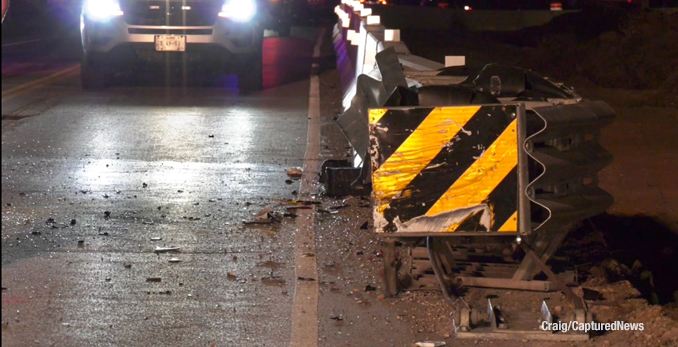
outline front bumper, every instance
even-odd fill
[[[98,22],[89,20],[83,16],[81,20],[81,36],[83,48],[87,53],[104,54],[117,50],[121,47],[132,47],[154,51],[155,35],[186,35],[186,52],[189,53],[193,50],[198,50],[210,47],[225,50],[234,55],[253,53],[257,52],[261,49],[263,37],[263,31],[258,23],[254,22],[248,23],[237,23],[221,17],[212,26],[155,26],[133,25],[126,23],[123,17],[116,17],[107,22]]]

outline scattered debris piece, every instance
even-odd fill
[[[215,136],[216,135],[211,134],[207,136],[210,138],[214,138]]]
[[[368,284],[365,288],[365,290],[366,292],[375,291],[377,290],[377,288],[373,286],[369,285]]]
[[[335,214],[339,212],[338,210],[328,209],[319,208],[318,211],[319,212],[331,214]]]
[[[305,209],[303,210],[309,209],[309,210],[313,208],[310,206],[292,206],[290,207],[286,207],[287,210],[298,210]]]
[[[181,190],[176,191],[179,193],[183,193],[184,191],[180,189]]]
[[[285,285],[286,282],[282,277],[278,276],[272,276],[268,277],[262,278],[261,279],[262,284],[269,286],[281,286]]]
[[[367,230],[369,226],[369,221],[365,221],[360,227],[361,230]]]
[[[297,214],[288,212],[285,212],[283,215],[284,217],[289,218],[297,218],[298,216]]]
[[[316,254],[312,253],[308,252],[310,253],[305,253],[301,256],[304,257],[315,257],[315,255]]]
[[[70,224],[72,226],[76,225],[77,224],[77,220],[75,219],[71,219]]]
[[[142,223],[146,225],[154,225],[154,221],[151,219],[147,220],[143,220],[143,222]]]
[[[237,274],[234,272],[228,272],[227,275],[227,279],[232,280],[236,280],[237,278]]]
[[[257,213],[254,217],[253,221],[244,221],[244,225],[257,224],[269,224],[282,222],[279,214],[273,212],[271,208],[265,208]]]
[[[417,342],[415,345],[415,346],[420,347],[437,347],[446,346],[446,343],[443,341],[425,341],[423,342]]]
[[[181,259],[173,257],[174,258],[170,258],[168,261],[171,263],[177,263],[182,261]]]
[[[261,229],[263,232],[269,235],[273,236],[277,235],[277,232],[273,230],[269,229]]]
[[[159,277],[150,277],[146,279],[146,282],[152,282],[157,283],[162,281],[163,280]]]
[[[296,167],[292,168],[285,169],[288,176],[293,177],[301,177],[303,172],[302,168]]]
[[[46,222],[46,224],[54,224],[57,222],[52,218],[48,218]]]
[[[207,201],[212,202],[216,202],[216,199],[210,199]]]
[[[332,320],[339,321],[343,321],[344,319],[341,315],[338,315],[334,316],[330,316],[331,321]]]
[[[106,280],[105,281],[109,282],[112,280],[110,279],[112,278],[108,277],[104,279]]]
[[[286,179],[285,182],[287,184],[292,184],[294,181],[290,179]]]
[[[31,234],[34,235],[41,235],[41,232],[39,231],[32,231]]]
[[[8,290],[10,288],[6,287],[2,286],[4,287],[1,287],[1,290],[4,291]]]
[[[156,253],[176,252],[180,252],[182,248],[178,247],[156,247],[154,251]]]
[[[149,187],[148,186],[148,184],[146,183],[142,183],[142,187],[145,188]]]
[[[154,241],[158,241],[162,240],[162,237],[151,237],[151,239],[149,240]]]
[[[104,216],[105,218],[109,218],[111,214],[111,212],[109,211],[104,211]]]
[[[310,282],[315,281],[317,280],[313,278],[303,277],[298,277],[298,280],[301,281],[306,281]]]
[[[125,263],[124,266],[124,268],[129,269],[133,266],[132,265],[131,263]]]

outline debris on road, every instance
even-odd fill
[[[104,216],[105,218],[109,218],[111,214],[111,212],[109,211],[104,211]]]
[[[271,208],[265,208],[257,213],[254,217],[252,221],[244,221],[244,225],[261,224],[265,224],[280,223],[281,221],[280,214],[273,212]]]
[[[151,237],[151,239],[149,240],[154,241],[158,241],[162,240],[162,237]]]
[[[303,172],[301,168],[296,167],[294,168],[290,168],[286,169],[286,172],[288,176],[295,178],[299,178],[301,177]]]
[[[446,346],[446,343],[443,341],[425,341],[423,342],[417,342],[415,345],[415,346],[420,347],[437,347]]]
[[[228,272],[227,275],[227,279],[232,280],[236,280],[237,278],[237,274],[234,272]]]
[[[154,251],[156,253],[176,252],[180,252],[182,248],[178,247],[156,247]]]
[[[76,219],[71,219],[70,224],[72,226],[76,225],[77,221]]]
[[[162,281],[163,280],[159,277],[150,277],[146,279],[146,282],[152,282],[157,283]]]
[[[280,276],[276,276],[270,275],[272,276],[266,277],[261,279],[262,284],[270,286],[281,286],[285,285],[286,281],[281,277]]]
[[[171,263],[177,263],[182,261],[181,259],[173,257],[174,258],[170,258],[168,261]]]

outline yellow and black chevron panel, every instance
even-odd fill
[[[517,105],[497,105],[493,106],[433,107],[369,109],[370,137],[370,151],[372,170],[373,197],[375,201],[375,225],[379,232],[408,232],[517,231],[517,173],[518,151],[517,126]]]

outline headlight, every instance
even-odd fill
[[[241,22],[246,22],[253,18],[256,12],[256,5],[255,0],[226,0],[226,3],[222,7],[221,12],[218,13],[219,17],[229,18],[234,21]]]
[[[124,15],[117,0],[85,0],[84,7],[84,12],[87,17],[92,20],[99,21],[105,21],[109,20],[114,17]]]

